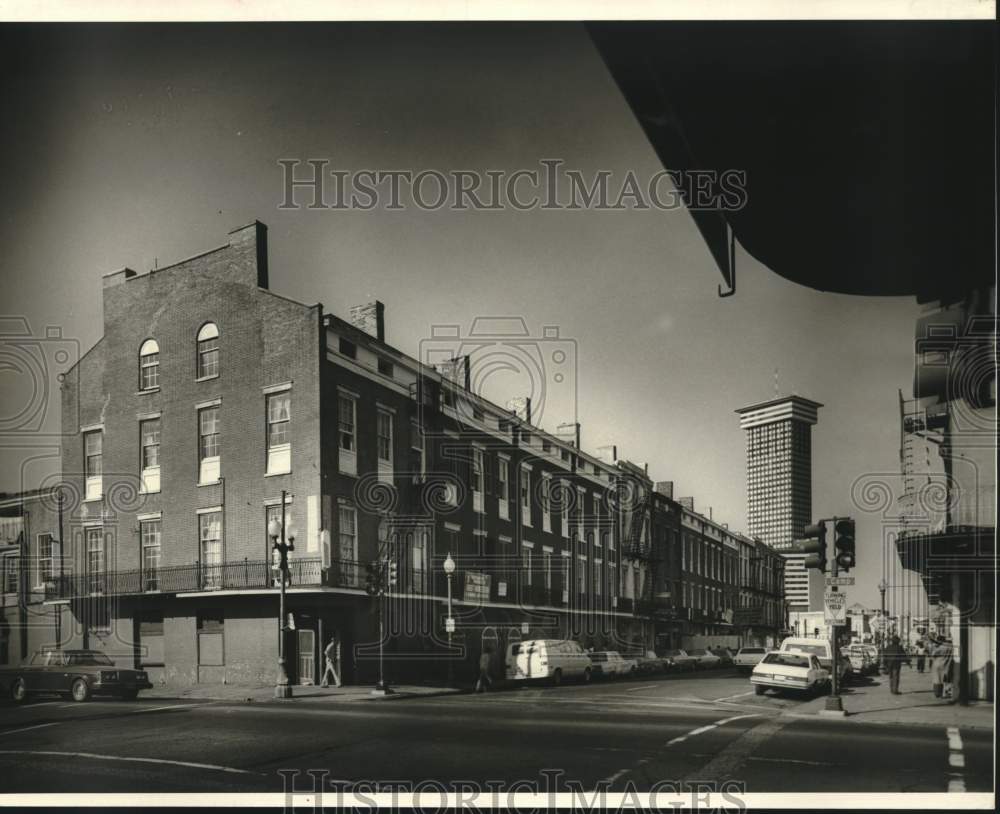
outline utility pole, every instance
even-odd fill
[[[839,666],[839,645],[838,626],[835,620],[831,624],[831,639],[832,663],[831,694],[826,699],[824,711],[841,715],[845,714],[839,693],[840,689]],[[838,556],[833,556],[828,559],[831,567],[831,575],[835,580],[838,575]],[[830,587],[831,592],[839,592],[839,586],[835,584]],[[833,517],[832,523],[835,530],[837,526],[837,518]]]

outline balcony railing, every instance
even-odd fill
[[[46,599],[63,599],[95,595],[120,596],[155,592],[164,593],[178,593],[208,590],[256,589],[278,587],[277,572],[273,571],[269,560],[245,560],[207,565],[200,563],[179,566],[104,572],[100,574],[66,575],[56,578],[46,586]],[[290,588],[322,585],[322,568],[320,559],[293,559],[289,562]],[[333,563],[340,568],[330,570],[331,583],[343,587],[357,587],[358,563]]]

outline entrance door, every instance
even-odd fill
[[[298,629],[297,636],[298,668],[297,672],[300,685],[313,685],[315,681],[315,666],[316,662],[315,651],[315,631],[306,629]]]

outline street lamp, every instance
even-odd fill
[[[887,625],[885,615],[886,615],[885,606],[885,595],[888,585],[883,576],[878,585],[878,589],[880,593],[880,631],[879,642],[881,646],[884,642]]]
[[[276,698],[291,698],[293,693],[287,674],[285,659],[285,633],[286,629],[285,606],[285,591],[289,573],[287,552],[294,551],[294,541],[296,534],[290,523],[286,523],[285,507],[286,503],[286,493],[283,489],[281,503],[281,520],[272,519],[268,525],[268,534],[272,542],[272,569],[279,571],[280,584],[279,605],[278,673],[274,694]]]
[[[446,629],[448,640],[448,685],[451,686],[452,682],[452,672],[453,668],[451,655],[452,643],[452,637],[454,629],[454,619],[452,615],[452,580],[456,565],[449,552],[443,564],[443,569],[447,577],[448,597],[448,616],[446,620]]]

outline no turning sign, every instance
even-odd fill
[[[840,624],[846,622],[846,594],[842,593],[826,592],[824,598],[825,622],[833,624]]]

